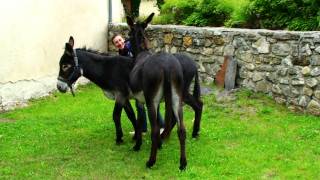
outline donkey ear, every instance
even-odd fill
[[[130,16],[126,16],[127,22],[127,23],[131,29],[134,25],[134,22],[132,18]]]
[[[151,22],[154,15],[154,13],[151,13],[145,21],[143,23],[145,29],[150,22]]]
[[[65,43],[65,52],[72,54],[73,52],[73,48],[70,43]]]
[[[71,36],[70,36],[68,44],[69,43],[73,49],[74,46],[74,38]]]

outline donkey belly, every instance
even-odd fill
[[[125,104],[129,97],[124,95],[125,94],[119,91],[113,91],[103,90],[103,91],[105,95],[108,99],[114,100],[119,103],[123,105]]]
[[[115,100],[115,93],[112,91],[103,90],[104,94],[108,99]]]
[[[133,97],[139,102],[144,104],[145,103],[145,99],[143,91],[138,91],[140,92],[133,93]]]

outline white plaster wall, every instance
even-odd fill
[[[124,17],[124,10],[122,5],[121,0],[112,0],[111,5],[112,3],[112,22],[122,22],[122,18]]]
[[[0,109],[7,109],[7,105],[19,104],[21,100],[25,100],[42,94],[45,95],[49,92],[55,89],[58,70],[58,62],[63,52],[64,44],[72,34],[75,39],[75,47],[87,46],[102,51],[107,51],[107,40],[108,0],[15,0],[9,1],[1,1],[0,12],[0,105]]]

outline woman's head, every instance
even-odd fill
[[[112,40],[112,41],[116,48],[117,47],[119,49],[123,49],[125,46],[125,42],[123,38],[120,34],[117,34],[113,36],[111,40]]]

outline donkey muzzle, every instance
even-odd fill
[[[62,79],[59,77],[57,83],[57,88],[59,91],[59,92],[63,93],[67,92],[67,91],[69,87],[67,83]]]

